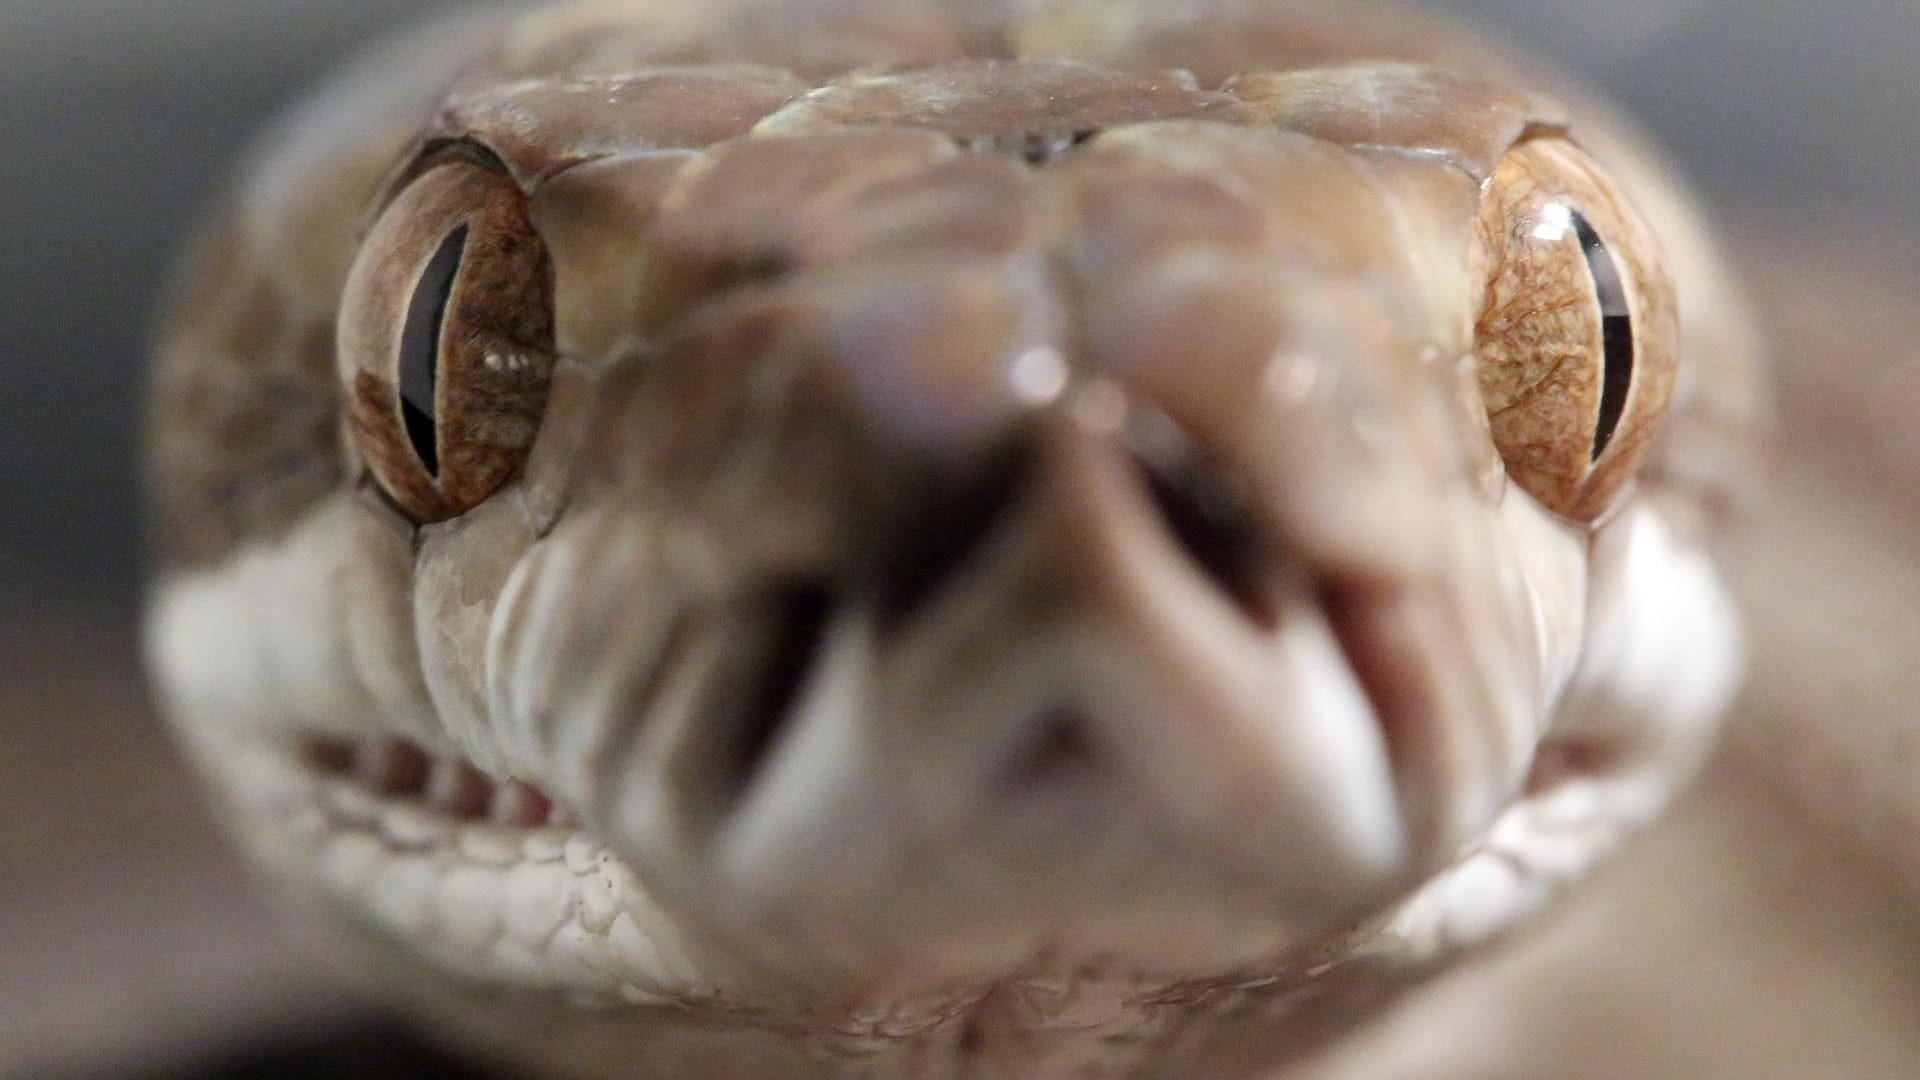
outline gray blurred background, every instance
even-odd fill
[[[435,6],[406,0],[0,0],[0,321],[7,365],[0,406],[0,641],[9,657],[0,710],[0,1077],[51,1068],[119,1072],[296,1022],[309,1032],[352,1014],[283,949],[210,829],[145,705],[134,660],[133,614],[139,575],[136,444],[145,328],[171,255],[255,129],[353,45]],[[1845,0],[1819,5],[1770,0],[1457,0],[1448,5],[1563,60],[1639,113],[1703,187],[1736,236],[1765,238],[1739,247],[1752,269],[1775,284],[1765,295],[1775,310],[1800,303],[1792,272],[1802,245],[1873,252],[1869,281],[1912,272],[1919,204],[1920,5],[1911,0]]]

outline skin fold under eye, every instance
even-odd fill
[[[1659,428],[1672,388],[1680,337],[1673,286],[1655,238],[1624,197],[1584,153],[1565,141],[1546,139],[1523,144],[1510,153],[1489,183],[1482,206],[1476,243],[1488,277],[1475,335],[1480,382],[1496,443],[1515,482],[1556,513],[1589,522],[1609,510],[1642,462]]]
[[[346,384],[355,445],[381,488],[416,522],[429,523],[459,516],[485,500],[517,474],[531,448],[545,410],[554,359],[554,270],[545,247],[529,222],[524,195],[507,175],[478,162],[455,158],[428,168],[392,201],[367,237],[349,280],[340,316],[340,368]]]

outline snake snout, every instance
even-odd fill
[[[874,531],[878,541],[868,545],[865,569],[877,619],[884,625],[897,626],[923,610],[972,564],[1007,521],[1031,476],[1032,448],[1028,440],[1015,437],[979,461],[961,469],[923,478],[901,493],[895,522]]]
[[[798,711],[826,656],[829,627],[838,617],[867,622],[881,644],[914,637],[917,622],[939,623],[978,577],[991,583],[996,550],[1022,544],[1019,534],[1063,498],[1048,486],[1066,484],[1096,502],[1118,498],[1138,519],[1128,524],[1149,532],[1190,569],[1192,581],[1208,584],[1254,626],[1270,627],[1277,617],[1271,581],[1281,569],[1252,516],[1246,491],[1173,422],[1154,410],[1106,445],[1070,447],[1038,425],[1013,432],[989,453],[923,470],[899,491],[892,519],[877,527],[842,577],[795,578],[755,587],[731,604],[726,620],[735,625],[733,661],[718,666],[707,706],[709,736],[716,744],[690,781],[707,816],[720,815],[746,796]],[[1087,747],[1079,707],[1049,703],[1033,706],[1034,746],[1044,748],[1022,758],[1051,759],[1061,747]],[[1069,458],[1090,449],[1104,457],[1115,491],[1086,491],[1087,479],[1056,475],[1077,468]],[[1036,581],[1036,598],[1069,603],[1072,583]],[[1009,776],[1036,776],[1053,770],[1009,767]],[[1090,520],[1073,527],[1098,530],[1112,526]],[[1047,573],[1076,578],[1080,571],[1066,567]]]
[[[1069,408],[1035,411],[984,453],[936,462],[892,483],[894,511],[831,564],[776,586],[757,586],[717,615],[690,720],[657,764],[667,781],[646,821],[677,823],[662,876],[695,884],[702,904],[761,925],[805,926],[809,939],[856,950],[923,948],[934,927],[971,949],[1025,951],[1058,928],[1135,938],[1147,911],[1179,949],[1223,927],[1271,926],[1272,905],[1295,903],[1302,923],[1345,917],[1399,870],[1401,838],[1379,726],[1321,619],[1313,588],[1259,521],[1255,495],[1191,433],[1149,406],[1134,406],[1122,424],[1090,425]],[[664,839],[636,828],[644,845]]]

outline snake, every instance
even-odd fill
[[[182,262],[156,335],[146,451],[153,557],[146,644],[162,708],[287,920],[349,979],[486,1057],[553,1077],[1265,1076],[1531,921],[1661,813],[1702,764],[1742,679],[1744,635],[1715,553],[1763,476],[1767,402],[1759,336],[1698,203],[1631,123],[1540,63],[1420,10],[1327,0],[592,0],[467,11],[367,52],[262,139]]]

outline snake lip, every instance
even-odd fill
[[[387,802],[416,804],[442,817],[459,822],[486,822],[509,829],[575,826],[575,816],[538,787],[522,780],[493,778],[462,757],[436,757],[411,741],[385,736],[356,739],[314,735],[303,740],[303,756],[309,768],[319,776],[351,786]]]

